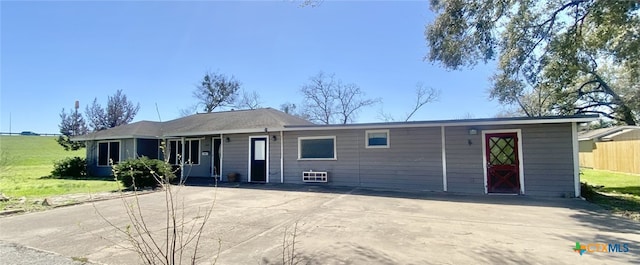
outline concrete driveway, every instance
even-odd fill
[[[588,203],[577,199],[553,199],[512,196],[471,196],[434,193],[409,193],[352,189],[332,189],[310,186],[244,185],[240,188],[224,187],[182,187],[179,194],[184,200],[186,219],[199,218],[198,209],[205,207],[216,197],[213,215],[207,224],[203,239],[200,262],[212,261],[218,252],[218,241],[221,243],[217,264],[282,264],[282,245],[285,228],[290,230],[298,223],[295,250],[302,264],[600,264],[628,264],[640,261],[640,223],[611,216]],[[127,246],[125,239],[95,213],[100,213],[116,226],[125,227],[128,223],[121,198],[40,212],[0,218],[0,240],[106,264],[140,264],[136,254],[125,250],[117,245]],[[155,231],[163,231],[164,192],[139,196],[148,225]],[[629,251],[624,253],[609,253],[588,252],[580,255],[572,250],[576,243],[627,244]]]

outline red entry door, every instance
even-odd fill
[[[491,133],[485,135],[487,167],[487,189],[489,193],[519,194],[521,190],[521,185],[519,175],[518,139],[516,133]]]

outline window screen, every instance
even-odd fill
[[[182,140],[170,140],[169,143],[170,152],[169,163],[173,165],[179,165],[184,158],[184,164],[199,164],[200,152],[200,140],[185,140],[184,152],[186,153],[182,157]]]
[[[299,151],[299,159],[335,159],[335,138],[321,138],[319,139],[300,139],[299,142],[300,146]]]
[[[98,143],[98,165],[101,166],[108,166],[109,164],[109,152],[108,147],[109,149],[109,143],[105,142],[101,142],[103,143]]]
[[[120,142],[114,142],[102,142],[98,143],[98,166],[109,166],[111,163],[116,164],[120,161]]]
[[[200,151],[199,149],[200,141],[198,140],[191,140],[189,141],[188,142],[189,150],[186,152],[190,155],[188,156],[186,161],[188,161],[193,164],[199,164]]]

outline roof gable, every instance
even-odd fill
[[[164,136],[181,136],[241,132],[281,131],[286,125],[312,125],[312,123],[301,118],[276,110],[269,108],[261,109],[217,112],[197,114],[177,119],[166,122],[163,128]]]

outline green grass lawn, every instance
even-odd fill
[[[601,191],[609,193],[619,193],[640,196],[640,175],[636,175],[589,169],[582,169],[581,181],[591,185],[602,186]]]
[[[68,157],[78,156],[85,157],[85,149],[74,151],[66,151],[55,141],[56,137],[40,136],[0,136],[0,192],[10,197],[15,198],[24,196],[30,199],[43,198],[49,196],[76,193],[90,193],[116,190],[120,187],[115,181],[56,179],[46,178],[53,168],[53,162]],[[0,209],[5,208],[0,204]]]
[[[634,219],[640,220],[640,176],[636,175],[606,171],[589,169],[581,169],[581,181],[592,187],[582,195],[588,200],[598,204],[609,210],[629,216]]]

